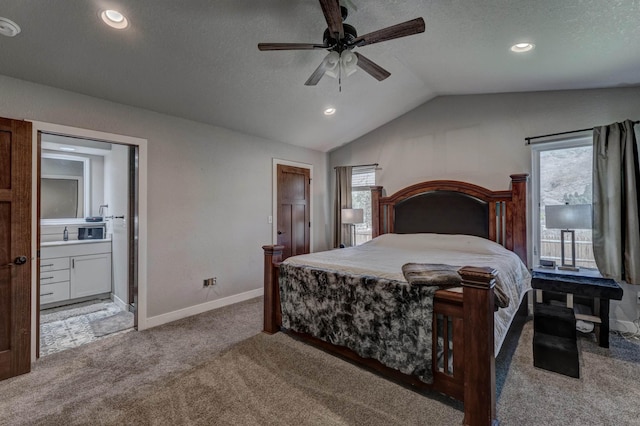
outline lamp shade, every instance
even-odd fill
[[[343,208],[341,211],[341,220],[343,224],[358,224],[364,222],[364,209],[349,209]]]
[[[589,204],[581,204],[579,205],[549,205],[545,206],[546,226],[547,229],[592,229],[592,206]]]
[[[340,55],[337,51],[332,51],[326,56],[325,61],[325,74],[333,78],[337,78],[338,77],[340,62]]]
[[[353,53],[349,50],[347,50],[342,53],[340,61],[340,65],[343,69],[345,76],[349,76],[356,72],[357,68],[358,57]]]

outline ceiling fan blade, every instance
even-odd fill
[[[328,67],[330,55],[327,55],[316,69],[311,75],[305,83],[305,85],[309,86],[313,86],[317,85],[320,80],[324,75]]]
[[[320,44],[300,43],[259,43],[257,48],[261,51],[284,50],[303,50],[326,49],[330,47]]]
[[[425,31],[425,23],[422,17],[415,19],[366,34],[358,37],[348,44],[351,46],[363,46],[389,40],[421,33]]]
[[[362,70],[366,72],[379,81],[381,81],[385,79],[391,75],[388,71],[381,67],[364,56],[358,52],[354,52],[358,59],[357,64]]]
[[[342,21],[342,15],[338,0],[320,0],[320,4],[327,23],[329,29],[332,35],[339,34],[338,41],[344,37],[344,29]]]

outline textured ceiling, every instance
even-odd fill
[[[390,72],[392,76],[380,83],[360,70],[345,80],[339,93],[337,80],[325,76],[315,88],[303,84],[326,54],[323,50],[262,52],[257,49],[258,42],[301,42],[320,43],[326,26],[318,0],[120,0],[2,0],[0,15],[18,23],[23,31],[14,38],[0,37],[0,74],[48,85],[318,150],[326,151],[359,137],[438,95],[613,87],[640,84],[640,2],[636,0],[395,0],[379,1],[351,0],[358,10],[351,10],[347,22],[363,34],[421,16],[427,24],[425,33],[357,49]],[[132,25],[125,31],[111,30],[100,21],[99,12],[109,7],[125,13]],[[524,55],[515,55],[508,50],[511,45],[524,40],[536,43],[536,50]],[[321,113],[328,106],[336,106],[337,114],[327,118]]]

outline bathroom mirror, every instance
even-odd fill
[[[78,156],[48,153],[43,153],[41,160],[41,219],[63,219],[82,218],[86,216],[90,210],[90,185],[89,158]]]

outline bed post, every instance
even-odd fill
[[[371,198],[372,220],[372,239],[380,235],[381,235],[382,227],[381,221],[382,217],[380,209],[380,200],[382,196],[382,186],[372,186],[371,189]]]
[[[465,266],[458,271],[462,278],[463,291],[464,357],[465,368],[464,373],[464,426],[478,426],[497,425],[496,412],[495,367],[494,342],[494,288],[497,271],[488,267],[473,267]]]
[[[278,332],[280,325],[278,319],[280,311],[280,302],[278,280],[278,275],[279,269],[276,264],[281,261],[284,246],[280,245],[266,245],[262,247],[264,252],[264,310],[263,333],[273,334]]]
[[[527,243],[527,220],[526,216],[527,208],[527,188],[528,174],[511,174],[512,210],[512,221],[511,228],[513,240],[513,250],[521,259],[526,266],[528,264]]]

